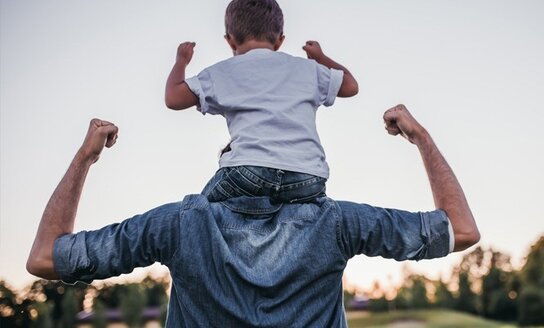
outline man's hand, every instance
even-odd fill
[[[80,153],[87,159],[94,163],[98,160],[104,147],[110,148],[115,144],[118,137],[118,127],[110,122],[98,119],[93,119],[90,123],[85,139],[80,149]]]
[[[325,55],[322,50],[320,45],[319,42],[315,41],[307,41],[305,45],[302,48],[307,54],[308,59],[313,59],[317,61],[317,62],[321,62],[322,59]]]
[[[421,137],[426,133],[425,129],[417,122],[404,105],[401,104],[389,109],[385,112],[383,117],[386,129],[390,135],[398,135],[400,134],[410,142],[417,145],[420,141]]]
[[[179,62],[183,63],[187,66],[190,62],[194,53],[194,48],[197,44],[194,42],[184,42],[179,45],[177,51],[177,56],[176,61]]]

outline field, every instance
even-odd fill
[[[440,328],[444,327],[453,328],[465,327],[476,328],[512,328],[517,326],[513,324],[502,323],[483,319],[479,317],[453,311],[439,310],[421,310],[419,311],[398,311],[387,313],[368,313],[364,312],[358,313],[348,313],[348,326],[351,328],[358,328],[362,327],[369,328]]]

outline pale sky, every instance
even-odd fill
[[[319,40],[326,54],[349,68],[359,82],[360,92],[356,98],[338,100],[332,108],[318,110],[318,128],[332,172],[326,189],[332,198],[416,211],[434,209],[432,197],[417,149],[400,138],[386,135],[381,116],[386,109],[403,102],[429,131],[460,180],[482,234],[481,244],[511,254],[518,265],[530,246],[544,231],[543,217],[539,209],[544,199],[544,138],[540,130],[544,119],[543,101],[544,91],[544,1],[463,0],[459,1],[374,1],[278,0],[284,12],[286,41],[281,51],[303,57],[302,45],[309,39]],[[164,85],[180,41],[198,42],[187,76],[232,55],[223,38],[223,14],[228,1],[166,1],[0,0],[0,277],[19,289],[35,279],[25,271],[25,261],[46,203],[84,137],[89,120],[94,117],[110,120],[120,126],[120,137],[114,148],[106,151],[89,174],[76,220],[76,230],[95,229],[200,191],[217,168],[217,152],[229,139],[224,118],[200,114],[194,109],[181,112],[168,111],[163,102]],[[347,282],[366,288],[375,280],[397,282],[403,265],[394,261],[360,256],[351,260],[346,271]],[[434,278],[447,274],[463,254],[455,254],[443,259],[410,263],[409,268]]]

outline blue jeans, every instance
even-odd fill
[[[315,201],[317,198],[326,196],[325,178],[307,174],[264,167],[252,166],[237,166],[235,167],[227,167],[219,169],[205,187],[201,194],[206,196],[210,202],[217,202],[241,196],[248,196],[253,197],[266,196],[271,198],[274,203],[302,203]]]

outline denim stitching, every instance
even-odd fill
[[[294,189],[312,184],[320,182],[325,180],[326,182],[326,179],[319,177],[313,177],[306,180],[293,183],[284,185],[281,186],[281,190],[289,190]]]
[[[233,211],[241,213],[250,214],[271,214],[276,212],[280,210],[283,205],[284,204],[275,205],[274,207],[265,209],[255,209],[239,208],[235,206],[233,206],[222,200],[221,204],[230,209]]]
[[[238,174],[246,181],[251,184],[251,185],[257,189],[261,189],[261,186],[256,183],[250,179],[250,177],[254,177],[257,178],[254,174],[242,166],[243,167],[238,167],[235,169]],[[248,177],[242,173],[245,173],[251,176],[249,177]]]
[[[336,219],[336,238],[339,249],[343,256],[346,261],[350,258],[345,249],[341,239],[342,233],[341,229],[342,229],[341,221],[338,215],[339,214],[341,210],[338,204],[334,203],[335,208],[332,212],[333,217]],[[330,203],[328,200],[325,206],[329,205],[330,207]],[[342,215],[343,217],[343,212]]]
[[[247,174],[255,180],[254,182],[259,183],[263,185],[267,188],[272,188],[276,186],[276,184],[275,183],[262,178],[252,172],[245,167],[241,166],[243,167],[239,167],[240,170],[244,170],[242,171]]]

